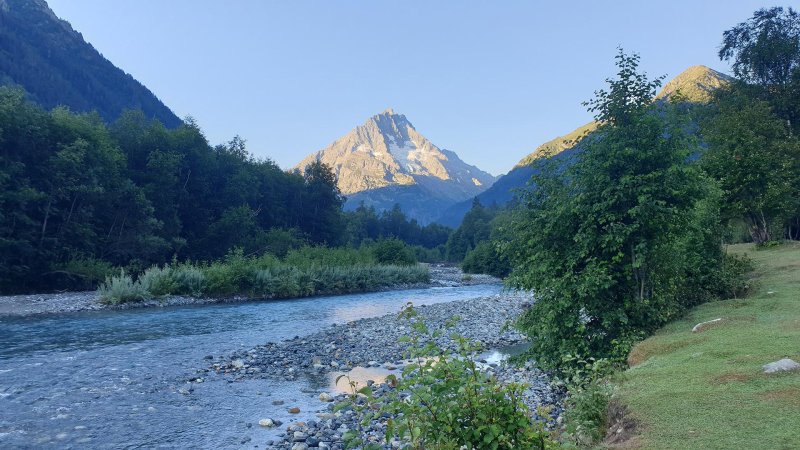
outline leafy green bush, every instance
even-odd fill
[[[202,270],[190,264],[182,264],[172,270],[173,284],[175,289],[171,294],[181,295],[202,296],[206,289],[206,277]]]
[[[473,249],[468,252],[462,264],[462,269],[467,273],[471,273],[475,274],[480,273],[492,275],[499,278],[505,278],[511,271],[511,266],[507,256],[499,253],[492,241],[482,241]]]
[[[57,268],[69,277],[78,279],[69,284],[82,289],[90,289],[97,286],[117,270],[112,264],[107,261],[94,258],[73,258]]]
[[[151,297],[150,294],[139,281],[133,281],[132,277],[121,271],[119,275],[109,277],[99,288],[98,292],[101,302],[109,304],[116,304],[142,301]]]
[[[379,264],[402,265],[411,265],[417,262],[414,253],[404,242],[397,239],[384,239],[376,242],[370,246],[370,250],[375,260]]]
[[[416,260],[420,262],[431,263],[437,263],[445,261],[445,245],[440,245],[434,248],[428,248],[418,245],[410,247],[414,254]]]
[[[298,249],[289,251],[283,261],[286,264],[295,267],[324,266],[331,267],[338,267],[375,264],[375,260],[368,250],[364,248],[355,249],[351,248],[332,248],[320,246],[308,246]]]
[[[608,427],[608,408],[612,390],[608,384],[598,382],[594,382],[579,388],[571,389],[566,402],[565,423],[565,432],[562,439],[583,448],[588,447],[602,439]]]
[[[137,280],[146,291],[153,296],[158,297],[167,295],[176,291],[176,282],[173,273],[173,269],[169,266],[165,266],[161,268],[157,266],[153,266],[144,271]]]
[[[405,339],[411,345],[406,357],[416,362],[404,367],[402,377],[388,376],[387,382],[396,387],[388,395],[388,401],[378,408],[370,386],[360,388],[351,382],[353,393],[350,401],[338,405],[334,408],[353,407],[363,416],[363,425],[381,415],[389,415],[385,437],[387,441],[396,438],[408,443],[410,449],[545,449],[556,448],[556,444],[550,440],[542,425],[533,423],[528,410],[522,399],[523,386],[516,384],[503,385],[494,377],[480,370],[472,357],[481,347],[459,336],[451,336],[458,344],[458,353],[452,356],[434,343],[456,319],[451,320],[445,328],[433,331],[429,330],[410,305],[400,314],[409,320],[412,331]],[[383,448],[374,444],[364,445],[361,438],[362,430],[351,430],[344,436],[349,448]],[[366,405],[359,402],[359,394],[367,399]]]

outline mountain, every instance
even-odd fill
[[[73,29],[68,22],[58,18],[44,0],[0,0],[0,85],[17,85],[25,89],[31,99],[46,108],[64,105],[77,112],[82,112],[95,110],[108,122],[115,120],[124,109],[141,109],[147,117],[156,118],[169,127],[176,127],[183,122],[151,92],[131,76],[115,66],[83,39],[82,35]]]
[[[301,170],[313,161],[320,161],[330,166],[337,176],[339,189],[347,196],[346,209],[354,209],[363,201],[366,206],[374,206],[378,211],[390,209],[398,202],[406,214],[422,223],[428,223],[439,217],[442,210],[458,202],[472,198],[491,186],[495,180],[494,176],[462,161],[455,152],[437,147],[415,129],[404,115],[395,113],[391,108],[374,116],[325,148],[303,159],[296,167]]]
[[[485,205],[497,204],[502,205],[514,199],[514,191],[525,188],[535,170],[529,165],[537,159],[546,156],[566,159],[569,155],[578,149],[581,140],[596,129],[599,124],[594,121],[579,127],[571,132],[553,139],[540,145],[531,153],[522,158],[509,173],[500,177],[492,186],[476,197]],[[731,82],[733,78],[705,66],[697,65],[689,68],[665,84],[655,98],[667,100],[679,99],[687,102],[701,104],[711,101],[713,91]],[[449,207],[435,222],[454,227],[458,226],[471,205],[471,201],[464,201]]]

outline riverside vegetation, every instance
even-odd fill
[[[616,76],[585,105],[595,114],[596,128],[583,136],[578,147],[565,157],[544,156],[534,160],[530,189],[519,192],[517,205],[488,217],[480,203],[473,203],[473,211],[489,226],[475,227],[474,221],[452,233],[468,244],[464,264],[473,271],[493,271],[504,258],[509,262],[509,285],[537,292],[537,301],[518,319],[517,326],[531,338],[529,357],[561,379],[569,388],[567,420],[560,440],[566,446],[590,447],[605,435],[607,425],[624,411],[624,405],[608,409],[613,390],[607,381],[626,366],[633,346],[664,326],[685,316],[693,307],[713,300],[742,297],[750,286],[744,275],[752,268],[748,257],[727,252],[723,244],[748,241],[760,248],[779,247],[782,239],[797,240],[800,212],[800,15],[795,10],[776,7],[756,11],[753,17],[724,33],[719,57],[732,63],[735,77],[709,93],[709,104],[687,102],[680,92],[663,99],[653,99],[661,79],[651,79],[639,70],[640,56],[619,51]],[[684,420],[715,423],[725,414],[721,402],[695,414],[678,407],[677,401],[666,400],[662,412],[680,410],[683,423],[672,422],[680,432],[691,427]],[[686,440],[671,441],[674,429],[666,423],[657,436],[646,443],[658,449],[691,446]],[[657,402],[644,383],[637,385],[639,415],[658,421],[646,411],[649,401]],[[678,371],[674,358],[663,373]],[[688,342],[684,355],[701,347]],[[738,430],[756,436],[751,425]],[[613,430],[627,431],[624,422]],[[708,444],[717,433],[709,433]],[[479,237],[470,243],[468,235]],[[786,427],[775,435],[784,436]]]
[[[135,278],[123,272],[107,279],[98,290],[101,301],[112,304],[142,301],[169,295],[182,295],[196,297],[221,297],[240,296],[271,299],[305,297],[316,295],[364,292],[386,287],[425,283],[429,281],[428,267],[417,265],[412,251],[399,240],[385,240],[356,249],[346,248],[305,247],[289,251],[283,259],[268,253],[260,256],[245,256],[240,248],[230,252],[224,260],[205,264],[186,262],[150,267]]]

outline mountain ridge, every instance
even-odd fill
[[[66,106],[77,112],[97,111],[106,122],[114,122],[125,109],[141,109],[146,117],[157,119],[170,129],[178,126],[183,122],[148,89],[129,74],[117,67],[101,54],[64,20],[57,17],[44,0],[0,0],[0,85],[20,86],[25,90],[31,100],[48,109],[58,106]]]
[[[568,133],[557,137],[540,145],[532,152],[524,157],[506,174],[499,177],[493,185],[477,196],[478,200],[485,205],[495,204],[502,205],[512,200],[514,196],[513,190],[523,189],[534,172],[530,164],[541,157],[565,157],[578,146],[584,137],[597,129],[600,123],[593,121],[579,127]],[[691,103],[705,104],[711,100],[713,91],[731,82],[734,78],[703,65],[695,65],[688,68],[667,82],[655,96],[655,100],[670,100],[677,99]],[[460,202],[447,209],[435,222],[445,225],[458,226],[471,205],[471,202]]]

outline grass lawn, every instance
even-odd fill
[[[787,357],[800,362],[800,243],[789,243],[779,247],[756,251],[752,245],[733,245],[728,251],[746,254],[755,261],[756,269],[752,275],[754,288],[747,298],[713,302],[693,308],[683,320],[668,324],[655,335],[639,344],[630,355],[631,368],[621,375],[615,398],[628,407],[628,416],[639,423],[634,437],[617,447],[654,449],[800,449],[800,371],[769,375],[763,374],[762,365]],[[718,318],[724,320],[700,332],[692,333],[693,325]]]

